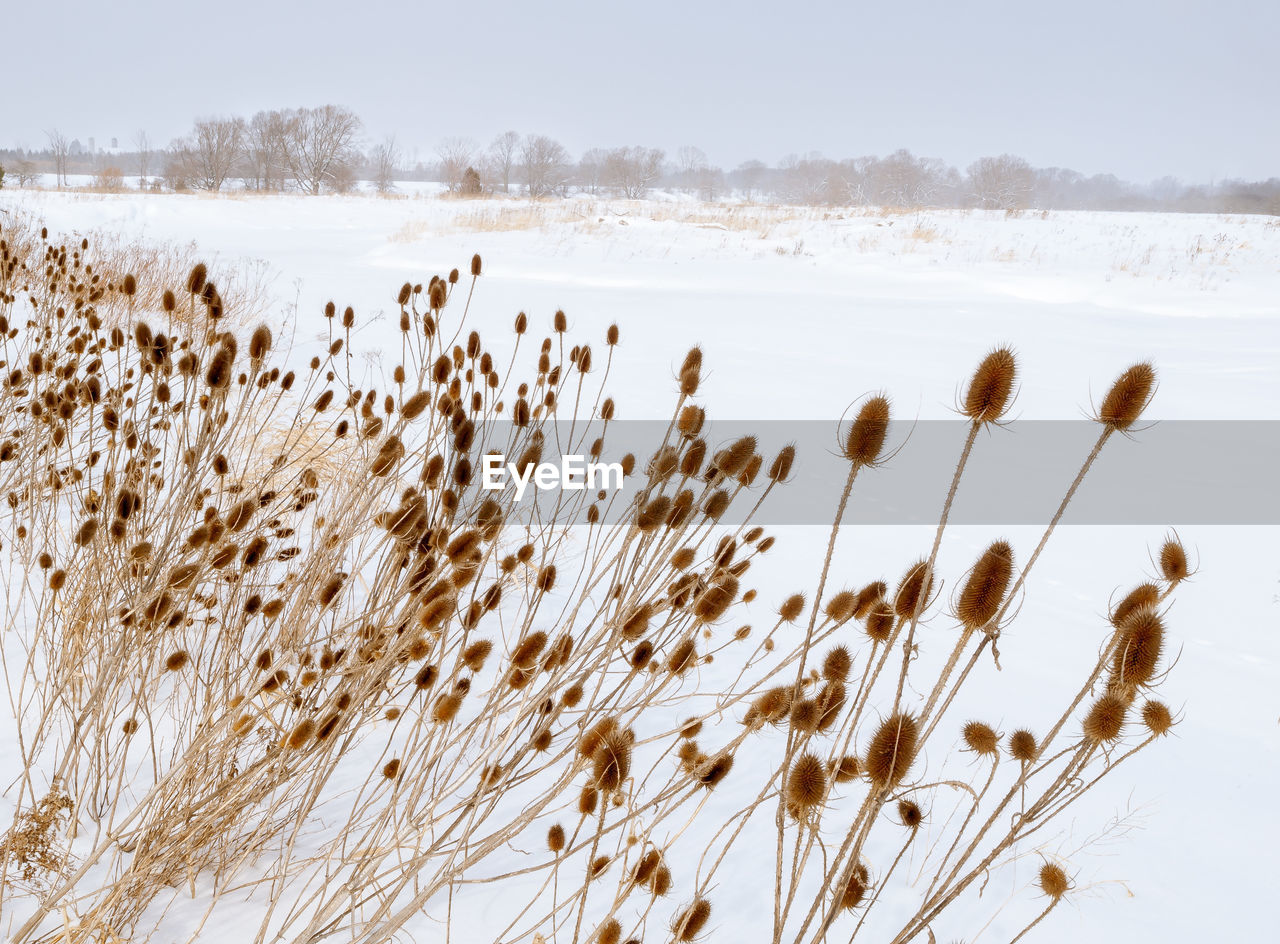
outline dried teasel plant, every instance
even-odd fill
[[[293,368],[270,327],[244,330],[208,267],[121,269],[84,240],[63,245],[31,226],[6,224],[0,235],[0,488],[7,616],[6,683],[21,720],[20,773],[6,795],[17,811],[4,839],[1,892],[15,942],[55,937],[70,920],[86,937],[139,939],[173,902],[173,888],[211,879],[207,921],[250,896],[261,910],[255,941],[387,940],[423,914],[493,940],[699,941],[716,933],[718,889],[767,868],[758,924],[773,941],[822,941],[830,932],[898,943],[930,937],[951,906],[1005,860],[1032,850],[1053,820],[1177,722],[1154,693],[1168,668],[1168,597],[1192,573],[1174,536],[1159,550],[1160,577],[1125,596],[1102,627],[1092,668],[1034,734],[950,712],[979,659],[1018,644],[1015,602],[1073,495],[1112,434],[1133,432],[1156,387],[1154,369],[1141,363],[1123,373],[1097,410],[1100,435],[1035,548],[995,539],[944,594],[938,548],[979,431],[1002,422],[1016,395],[1017,357],[1001,347],[980,362],[958,406],[969,427],[932,544],[916,558],[832,591],[832,562],[859,474],[892,464],[891,401],[881,393],[863,400],[839,434],[846,471],[817,579],[780,601],[755,601],[754,570],[775,543],[750,514],[803,460],[791,446],[767,458],[750,435],[716,446],[700,392],[705,355],[695,347],[676,370],[668,434],[650,455],[622,457],[637,493],[566,492],[549,518],[480,485],[483,457],[497,451],[531,467],[554,451],[589,451],[623,408],[605,393],[622,333],[611,325],[600,348],[569,340],[569,316],[557,311],[542,339],[522,312],[502,358],[467,321],[482,262],[398,290],[399,362],[381,387],[352,374],[358,311],[325,306],[321,353]],[[472,884],[510,886],[500,913],[464,915],[456,901]],[[1051,909],[1073,893],[1064,868],[1047,860],[1037,887]],[[914,655],[943,646],[927,676]],[[761,611],[771,625],[758,630],[739,616]]]

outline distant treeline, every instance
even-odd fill
[[[1066,168],[1037,168],[1009,154],[980,158],[962,171],[939,159],[918,157],[903,149],[889,155],[833,160],[818,155],[790,156],[772,166],[754,159],[728,171],[712,165],[700,148],[685,145],[670,156],[661,149],[636,146],[589,149],[576,159],[557,141],[545,135],[504,132],[486,146],[466,138],[443,139],[429,159],[408,158],[392,137],[372,145],[362,139],[362,123],[354,111],[333,105],[259,112],[251,118],[225,117],[196,120],[188,135],[156,148],[141,131],[124,147],[100,148],[52,131],[43,150],[0,150],[1,185],[31,186],[45,173],[64,186],[70,175],[90,175],[96,189],[221,190],[228,185],[260,192],[348,192],[363,179],[382,192],[393,192],[397,181],[434,181],[458,195],[511,194],[560,198],[576,193],[639,199],[654,190],[680,191],[710,202],[728,199],[807,205],[915,207],[970,207],[1013,211],[1027,209],[1135,210],[1280,214],[1280,177],[1261,181],[1225,180],[1208,185],[1184,183],[1171,177],[1141,186],[1107,174],[1087,176]]]

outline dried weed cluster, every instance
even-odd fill
[[[1116,606],[1089,676],[1040,736],[947,714],[978,659],[1003,638],[1024,582],[1054,527],[1022,563],[1006,541],[992,542],[946,597],[934,570],[948,509],[979,431],[1003,418],[1017,388],[1014,354],[997,349],[978,366],[960,405],[972,425],[933,546],[897,580],[830,593],[829,572],[845,505],[861,470],[886,462],[890,401],[868,397],[841,436],[849,469],[820,575],[758,628],[735,619],[755,599],[749,575],[774,542],[758,525],[718,525],[732,504],[752,508],[789,478],[793,449],[765,458],[750,437],[715,448],[697,396],[703,363],[697,348],[683,360],[667,440],[653,455],[623,462],[646,483],[622,526],[601,524],[602,492],[566,492],[552,520],[531,520],[508,496],[479,488],[479,458],[494,448],[529,464],[554,450],[601,454],[586,422],[611,423],[616,406],[604,391],[619,332],[611,327],[600,349],[569,342],[564,314],[537,340],[524,313],[515,319],[515,355],[500,365],[465,319],[481,265],[399,290],[400,362],[387,389],[359,389],[350,378],[353,310],[327,306],[328,351],[296,374],[279,360],[271,330],[231,331],[221,292],[202,264],[173,285],[99,262],[87,240],[67,247],[19,224],[0,231],[0,485],[6,604],[5,677],[20,727],[15,824],[3,835],[3,901],[23,914],[14,941],[144,938],[170,887],[203,888],[210,905],[261,890],[259,941],[385,941],[423,910],[472,941],[475,917],[453,909],[454,891],[472,882],[509,883],[516,892],[495,941],[699,941],[714,930],[716,889],[768,861],[773,892],[759,919],[775,942],[854,936],[894,884],[896,943],[929,936],[948,906],[1121,763],[1171,729],[1171,710],[1151,697],[1165,666],[1164,602],[1189,571],[1184,550],[1173,540],[1160,553],[1163,580],[1138,586]],[[1061,505],[1063,509],[1108,438],[1133,427],[1155,389],[1150,365],[1125,371],[1100,405],[1098,442]],[[953,649],[935,679],[912,675],[923,619],[953,628]],[[1073,890],[1066,870],[1046,860],[1037,884],[1050,910]],[[767,858],[741,840],[748,822],[764,820],[776,841]],[[712,797],[728,781],[743,799],[726,817]],[[934,821],[945,796],[959,796],[959,816]],[[728,687],[704,683],[712,660]]]

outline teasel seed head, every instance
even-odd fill
[[[548,830],[547,837],[547,845],[549,850],[554,853],[558,854],[565,848],[566,842],[566,836],[564,828],[561,824],[557,823],[551,826]]]
[[[1171,534],[1165,540],[1161,548],[1159,563],[1162,575],[1170,585],[1176,585],[1190,577],[1190,571],[1186,551],[1176,534]]]
[[[165,661],[165,670],[172,672],[177,672],[184,668],[189,662],[189,655],[186,650],[180,649],[170,654]]]
[[[856,467],[873,466],[879,463],[887,435],[890,416],[890,402],[884,395],[874,395],[863,404],[845,436],[843,447],[845,457]]]
[[[984,552],[972,569],[961,592],[957,606],[957,617],[966,629],[975,630],[985,627],[994,619],[1002,604],[1012,578],[1013,566],[1013,552],[1008,542],[1003,540],[992,543]]]
[[[1009,347],[999,347],[987,354],[973,374],[964,399],[962,413],[975,423],[992,423],[1002,418],[1007,411],[1012,399],[1013,388],[1017,375],[1017,366],[1014,354]]]
[[[805,752],[793,763],[786,782],[786,798],[789,803],[803,813],[823,803],[827,787],[827,774],[825,766],[821,759],[811,752]]]
[[[1126,369],[1113,384],[1104,398],[1095,420],[1114,430],[1124,431],[1129,429],[1139,418],[1149,404],[1155,393],[1156,375],[1154,367],[1148,362],[1141,362]]]
[[[900,712],[889,717],[881,723],[868,746],[865,759],[865,771],[872,784],[878,789],[883,790],[894,787],[905,778],[915,758],[919,732],[917,722],[911,715]]]
[[[1084,719],[1083,728],[1085,736],[1088,740],[1096,744],[1113,742],[1121,735],[1126,717],[1128,705],[1122,697],[1112,694],[1104,694],[1093,705]]]
[[[829,599],[824,609],[825,615],[837,624],[843,624],[853,617],[856,611],[857,594],[848,590],[839,591]]]
[[[999,736],[991,726],[981,721],[970,721],[965,724],[962,730],[962,736],[967,749],[981,756],[997,756]]]
[[[852,665],[852,658],[848,649],[844,646],[836,646],[827,653],[823,661],[822,670],[823,677],[829,681],[844,682],[847,678]]]
[[[1154,608],[1159,602],[1161,594],[1159,587],[1152,583],[1143,583],[1134,588],[1114,609],[1110,617],[1112,624],[1118,629],[1122,629],[1131,615],[1145,608]]]
[[[1017,729],[1010,737],[1008,747],[1009,752],[1012,757],[1022,763],[1027,763],[1034,759],[1038,749],[1035,736],[1028,729]]]
[[[673,931],[677,942],[689,942],[695,940],[704,929],[710,917],[711,907],[710,902],[703,898],[696,898],[693,903],[686,907],[678,914],[673,923]]]
[[[1112,667],[1113,680],[1124,685],[1149,685],[1155,677],[1159,661],[1163,651],[1164,637],[1163,621],[1154,607],[1145,607],[1129,614],[1121,625]]]
[[[679,378],[681,393],[685,396],[692,396],[696,394],[701,381],[702,352],[700,347],[696,346],[689,350],[685,358],[679,373]]]
[[[386,763],[382,769],[382,776],[388,780],[394,780],[398,776],[401,766],[401,759],[395,758]]]
[[[803,594],[799,593],[795,593],[785,599],[779,610],[779,616],[784,622],[793,623],[802,615],[805,605],[805,598]]]
[[[840,909],[845,910],[852,910],[858,907],[864,900],[870,885],[869,871],[864,864],[859,863],[854,869],[844,889],[840,890]]]
[[[1164,736],[1172,727],[1174,722],[1169,707],[1162,702],[1152,700],[1145,703],[1142,710],[1142,722],[1152,734],[1158,736]]]
[[[911,618],[918,610],[922,613],[927,606],[932,591],[933,579],[931,569],[926,561],[920,560],[910,566],[900,582],[895,594],[893,610],[899,618]]]
[[[622,928],[620,922],[615,918],[609,918],[596,930],[595,939],[596,944],[618,944],[621,939]]]
[[[830,766],[830,777],[837,783],[846,783],[851,782],[859,776],[860,766],[857,757],[853,755],[846,755],[832,762]]]
[[[901,799],[897,805],[897,810],[900,821],[906,827],[914,831],[920,826],[925,816],[919,805],[909,799]]]
[[[1038,884],[1044,894],[1056,901],[1062,898],[1070,888],[1070,881],[1062,868],[1053,863],[1045,862],[1040,869],[1038,877]]]

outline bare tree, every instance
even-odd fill
[[[34,162],[28,159],[25,159],[18,162],[14,171],[17,184],[20,188],[24,188],[37,181],[39,177],[39,173]]]
[[[1021,157],[1005,154],[994,157],[983,157],[971,164],[967,170],[970,188],[980,207],[1007,211],[1025,208],[1029,203],[1035,184],[1035,174],[1028,162]]]
[[[754,159],[743,162],[732,174],[731,179],[747,201],[755,200],[762,192],[765,180],[768,175],[768,169],[762,161]]]
[[[46,133],[55,168],[56,180],[56,186],[65,186],[67,182],[67,165],[70,153],[70,144],[65,137],[56,128]]]
[[[184,141],[178,143],[175,150],[182,151],[187,162],[191,184],[199,189],[217,192],[231,175],[241,156],[245,130],[244,119],[237,118],[211,118],[196,121],[191,135]]]
[[[675,161],[679,184],[682,188],[690,192],[696,189],[698,185],[698,176],[702,170],[708,166],[708,160],[706,155],[700,148],[690,145],[684,145],[677,150]]]
[[[139,130],[134,137],[134,145],[138,155],[138,166],[139,188],[143,190],[146,186],[150,168],[151,144],[148,136],[145,130]]]
[[[465,179],[466,171],[474,166],[477,149],[475,142],[469,139],[453,137],[444,139],[437,148],[437,155],[440,160],[441,178],[451,194],[461,192]]]
[[[495,177],[501,181],[503,193],[510,193],[512,171],[516,163],[520,149],[520,137],[517,132],[509,130],[498,136],[491,144],[489,151]]]
[[[393,136],[389,136],[381,143],[375,146],[370,153],[369,160],[373,175],[373,181],[378,192],[384,194],[391,192],[394,188],[394,179],[400,160],[400,153]]]
[[[644,197],[655,182],[661,177],[665,153],[659,149],[634,146],[613,149],[605,155],[604,168],[604,182],[618,194],[629,199],[639,199]]]
[[[593,195],[599,194],[605,186],[606,165],[609,152],[599,148],[592,148],[583,153],[578,163],[576,178],[576,185],[580,191]]]
[[[521,163],[529,196],[542,197],[565,193],[571,177],[570,159],[568,151],[558,142],[544,135],[530,135],[525,138],[521,148]]]
[[[254,189],[266,191],[283,190],[286,182],[287,168],[285,157],[285,149],[288,117],[279,110],[257,112],[247,126],[244,145],[247,179]]]
[[[289,113],[284,139],[284,160],[299,187],[306,193],[316,195],[327,189],[339,190],[350,187],[354,180],[353,169],[360,156],[356,148],[361,122],[354,112],[338,106],[326,105],[316,108],[304,108]]]

